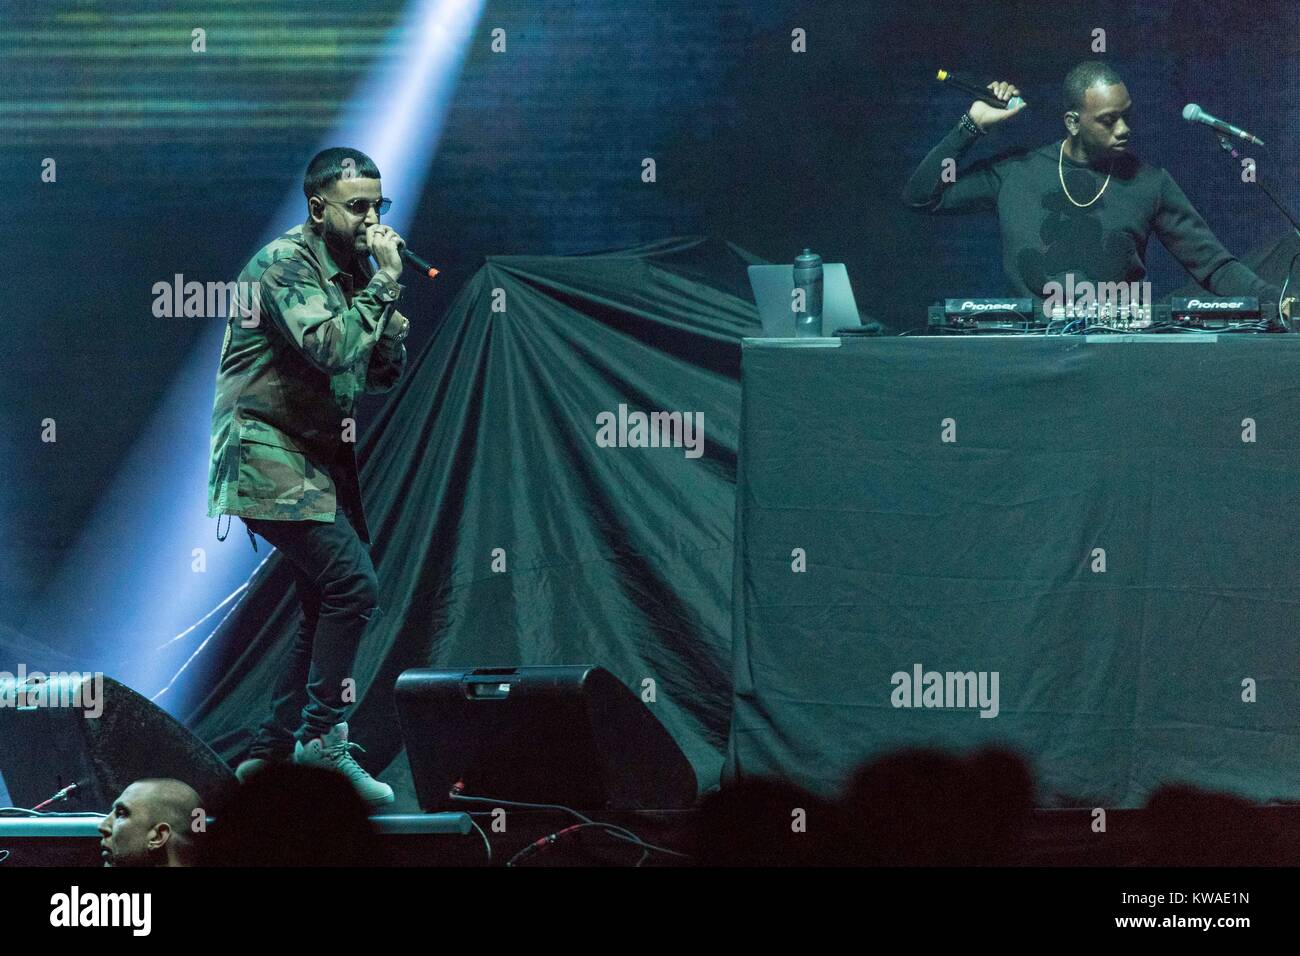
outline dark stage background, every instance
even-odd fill
[[[692,353],[677,360],[706,368],[718,388],[699,402],[733,401],[740,332],[751,321],[737,246],[770,261],[788,261],[805,245],[848,265],[861,308],[899,330],[922,325],[925,304],[945,295],[998,294],[1003,288],[993,219],[912,217],[896,198],[907,173],[968,105],[930,81],[939,65],[1018,83],[1032,108],[977,148],[972,159],[1008,144],[1038,145],[1060,134],[1058,81],[1104,28],[1107,58],[1126,78],[1135,103],[1135,152],[1169,169],[1230,250],[1242,254],[1282,236],[1282,221],[1253,187],[1243,184],[1206,131],[1186,126],[1178,114],[1188,100],[1250,128],[1274,144],[1283,197],[1295,205],[1296,81],[1287,79],[1300,11],[1294,4],[1154,3],[487,3],[471,32],[422,193],[394,197],[411,213],[406,237],[446,270],[434,286],[408,281],[412,364],[448,361],[450,339],[435,337],[451,303],[490,255],[569,255],[632,247],[676,236],[710,236],[711,266],[695,279],[736,292],[728,334],[688,336]],[[204,491],[191,478],[203,454],[216,358],[210,320],[153,318],[152,286],[181,272],[187,279],[229,281],[267,236],[294,223],[279,212],[299,191],[302,169],[362,81],[385,62],[387,40],[412,3],[52,3],[4,6],[0,26],[0,165],[6,185],[0,313],[10,342],[0,358],[0,453],[13,466],[0,486],[0,665],[103,667],[156,694],[200,641],[157,648],[216,604],[247,571],[240,527],[220,546],[211,521],[192,530]],[[694,572],[684,567],[656,577],[656,587],[695,618],[699,644],[640,643],[643,660],[672,673],[692,654],[701,698],[667,722],[689,748],[706,786],[721,760],[730,625]],[[580,655],[597,663],[616,638],[598,620],[557,622],[550,607],[518,604],[480,647],[538,662]],[[227,734],[234,725],[211,717],[229,686],[206,662],[238,662],[251,630],[223,629],[162,704],[184,716],[203,700],[204,727]],[[466,412],[443,393],[403,390],[362,407],[368,450],[396,420],[441,424]],[[408,646],[374,673],[437,659],[440,636],[429,613],[458,582],[434,577],[404,614]],[[701,520],[728,563],[733,503],[729,490],[710,498],[707,517],[688,507],[663,513],[663,537],[694,536]],[[530,382],[543,406],[564,381],[588,382],[600,367],[573,341],[546,354],[547,377]],[[508,456],[524,481],[554,481],[553,461],[519,453],[521,434],[485,431],[474,453]],[[1148,259],[1157,296],[1185,282],[1182,271],[1154,241]],[[173,406],[203,408],[186,434],[160,434],[145,424]],[[484,493],[473,515],[488,526],[505,515],[506,501]],[[226,575],[194,576],[188,561],[203,546]],[[618,540],[606,537],[587,558],[618,568]],[[493,355],[485,338],[478,353],[458,339],[456,360],[471,365]],[[208,29],[208,54],[189,52],[192,28]],[[368,468],[411,469],[415,449],[396,443],[407,457]],[[724,460],[707,465],[726,490],[735,479]],[[790,52],[792,28],[807,29],[808,53]],[[43,158],[58,159],[57,183],[40,182]],[[508,53],[490,52],[491,30],[507,30]],[[58,421],[58,443],[39,441],[44,418]],[[467,640],[454,658],[476,664],[479,646]],[[657,183],[641,182],[643,158],[656,159]],[[366,743],[393,752],[377,721]],[[114,572],[93,588],[85,568]],[[417,546],[435,551],[448,543],[438,536]],[[633,505],[647,488],[628,487]]]

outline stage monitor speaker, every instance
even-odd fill
[[[465,807],[447,796],[453,785],[463,782],[465,794],[519,802],[558,804],[582,810],[682,809],[692,806],[698,793],[694,771],[679,747],[644,703],[608,671],[596,666],[553,666],[493,667],[464,670],[411,669],[399,675],[394,691],[410,766],[422,808],[429,811]]]
[[[132,781],[148,778],[176,778],[194,787],[205,803],[213,805],[234,782],[234,775],[218,755],[155,704],[111,678],[67,673],[48,675],[37,683],[30,676],[21,687],[10,675],[0,681],[0,770],[14,806],[31,809],[72,783],[80,785],[68,799],[44,808],[48,811],[105,811]]]

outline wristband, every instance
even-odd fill
[[[960,123],[966,131],[975,136],[984,135],[985,131],[979,127],[967,112],[961,115]]]

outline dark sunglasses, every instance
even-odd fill
[[[346,202],[326,199],[325,197],[317,196],[324,202],[342,206],[354,215],[361,216],[367,215],[372,207],[376,208],[378,214],[382,216],[388,212],[392,204],[392,200],[388,198],[382,198],[377,201],[366,198],[355,198]]]

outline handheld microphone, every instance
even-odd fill
[[[434,279],[440,270],[430,265],[426,260],[412,252],[403,243],[399,251],[400,256],[404,262],[425,275],[430,279]]]
[[[937,80],[949,86],[963,91],[995,107],[1006,109],[1013,109],[1024,103],[1020,96],[1014,96],[1009,100],[1002,99],[994,95],[990,90],[951,72],[940,68],[935,76]]]
[[[1261,139],[1242,129],[1217,118],[1203,111],[1199,105],[1190,102],[1183,109],[1182,116],[1186,121],[1202,123],[1222,133],[1239,138],[1260,146],[1266,145]]]

